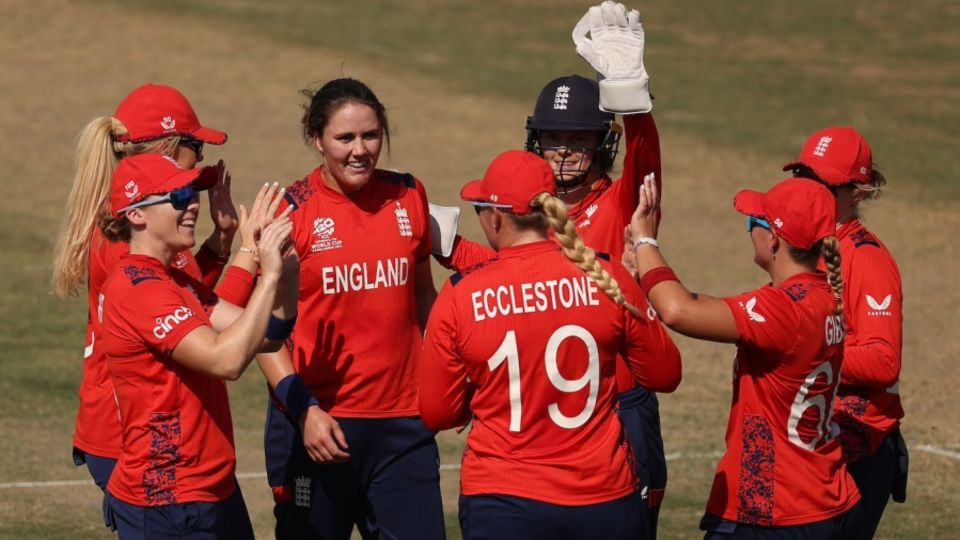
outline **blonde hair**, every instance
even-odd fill
[[[634,316],[641,317],[640,309],[627,302],[617,282],[600,264],[593,250],[587,247],[576,231],[574,223],[570,220],[566,205],[562,200],[544,191],[531,202],[531,208],[542,208],[547,220],[549,227],[553,230],[565,256],[587,274],[601,289],[613,301],[629,310]]]
[[[835,236],[830,236],[824,238],[821,242],[820,253],[825,263],[829,283],[833,292],[836,303],[834,310],[834,315],[841,315],[844,307],[842,298],[843,290],[843,281],[841,273],[841,259],[839,246],[839,242]]]
[[[870,180],[868,183],[862,183],[858,182],[854,183],[854,187],[858,191],[866,194],[865,200],[871,200],[878,199],[882,194],[882,188],[886,183],[886,179],[880,170],[875,167],[871,169]]]
[[[143,153],[160,153],[172,156],[177,147],[180,137],[176,136],[139,142],[118,142],[118,138],[127,133],[127,129],[118,119],[111,117],[98,117],[87,124],[81,131],[77,140],[75,162],[75,171],[67,204],[67,212],[57,237],[53,254],[53,272],[51,283],[54,293],[63,299],[76,293],[84,280],[91,232],[105,218],[109,217],[108,206],[112,173],[121,158]]]

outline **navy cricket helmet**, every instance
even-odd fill
[[[526,125],[527,137],[524,149],[542,155],[541,131],[548,130],[594,131],[600,134],[598,146],[595,148],[594,161],[601,172],[606,172],[612,167],[618,149],[621,130],[613,114],[601,110],[599,106],[599,85],[596,81],[577,75],[572,75],[558,78],[548,83],[540,92],[532,116],[528,116]]]

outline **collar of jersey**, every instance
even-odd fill
[[[544,251],[555,251],[560,249],[554,240],[543,240],[524,244],[506,247],[499,250],[498,254],[501,259],[509,257],[514,257],[525,256],[530,253]]]
[[[796,283],[806,283],[829,289],[829,284],[827,281],[827,275],[823,272],[816,271],[818,272],[803,272],[792,276],[788,278],[778,286],[775,288],[780,289],[785,289]]]
[[[126,262],[135,262],[142,265],[147,266],[147,265],[162,269],[166,272],[167,266],[162,261],[153,256],[142,254],[134,254],[128,253],[122,258]]]
[[[608,176],[603,176],[594,182],[590,189],[590,191],[581,201],[569,208],[569,213],[572,219],[579,219],[586,209],[590,207],[612,184],[612,180]]]
[[[847,237],[854,232],[859,229],[864,229],[862,224],[856,217],[848,222],[839,226],[837,229],[836,234],[838,240],[843,240],[842,239]]]

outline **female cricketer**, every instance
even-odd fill
[[[734,366],[734,390],[726,437],[727,450],[718,465],[701,528],[709,539],[781,538],[840,539],[859,538],[862,516],[858,503],[860,496],[842,458],[839,441],[830,430],[831,405],[840,380],[844,332],[840,258],[835,231],[836,213],[833,199],[827,188],[804,179],[787,179],[765,193],[743,190],[736,195],[733,206],[747,217],[747,226],[754,249],[754,261],[769,274],[772,282],[756,290],[723,299],[688,292],[665,262],[656,239],[658,195],[655,184],[646,180],[630,228],[642,288],[666,326],[694,338],[738,344]],[[816,270],[821,257],[828,272]]]
[[[475,205],[484,233],[497,256],[484,264],[454,275],[442,289],[428,323],[423,354],[418,364],[421,415],[427,425],[439,431],[472,422],[461,470],[460,524],[465,539],[523,538],[528,539],[573,538],[635,539],[648,537],[640,490],[614,409],[616,357],[620,354],[636,381],[652,390],[672,392],[681,380],[680,354],[628,275],[622,290],[611,274],[614,267],[601,261],[582,243],[558,193],[552,168],[536,155],[522,151],[508,151],[493,160],[482,179],[464,185],[460,196]],[[557,243],[548,238],[550,228]]]
[[[796,176],[816,180],[828,187],[837,199],[837,231],[842,259],[846,334],[843,369],[833,418],[841,430],[840,438],[848,467],[861,493],[865,524],[865,539],[873,537],[888,500],[905,502],[908,465],[907,449],[899,428],[904,413],[899,394],[902,334],[902,291],[900,274],[896,263],[884,244],[861,223],[859,206],[861,202],[879,197],[885,178],[874,165],[870,145],[856,130],[850,127],[830,127],[814,133],[805,143],[798,159],[784,166]]]
[[[171,157],[147,153],[122,159],[114,173],[110,193],[110,217],[101,221],[102,232],[109,241],[129,243],[129,251],[110,272],[101,290],[97,315],[121,424],[121,454],[107,485],[107,499],[121,539],[164,538],[204,539],[213,538],[253,538],[252,528],[235,476],[235,453],[230,409],[224,379],[237,379],[259,350],[276,350],[289,335],[296,312],[298,264],[295,254],[282,255],[281,247],[293,227],[285,213],[261,230],[257,247],[261,273],[245,309],[220,299],[199,280],[175,267],[176,255],[195,246],[194,232],[199,212],[199,190],[209,188],[219,179],[215,168],[183,169]],[[269,200],[272,191],[262,188],[253,206],[277,209],[281,196]]]
[[[658,131],[653,118],[648,76],[643,64],[644,29],[637,10],[628,10],[621,4],[608,1],[590,8],[574,29],[573,36],[578,52],[603,78],[598,82],[575,75],[554,79],[542,89],[526,125],[527,137],[525,149],[540,156],[553,170],[559,198],[568,205],[570,218],[586,244],[619,265],[624,251],[623,233],[638,202],[639,187],[645,177],[652,177],[659,187],[661,180],[661,161]],[[657,520],[667,481],[667,469],[660,427],[659,404],[656,395],[633,379],[625,363],[617,362],[618,412],[635,455],[634,463],[643,486],[650,538],[656,539]],[[439,263],[454,270],[465,270],[496,255],[488,247],[457,237],[450,257],[438,257]],[[622,176],[614,182],[609,176],[624,132],[625,152]],[[622,114],[623,127],[616,123],[614,113]]]
[[[75,464],[85,464],[97,485],[104,490],[120,453],[121,430],[112,385],[107,368],[97,316],[101,288],[107,274],[130,248],[125,242],[110,243],[103,238],[97,225],[100,219],[109,215],[109,196],[111,176],[120,158],[147,153],[167,155],[188,170],[203,159],[203,144],[223,144],[227,138],[226,133],[202,125],[188,100],[175,88],[158,84],[144,84],[126,96],[112,116],[96,118],[81,131],[76,148],[76,170],[67,206],[67,215],[57,239],[54,254],[53,290],[62,298],[75,294],[87,276],[88,315],[82,379],[73,442]],[[218,295],[236,305],[244,305],[253,285],[253,273],[256,269],[254,229],[267,216],[251,217],[240,230],[242,246],[232,265],[223,272],[238,225],[237,215],[230,194],[231,179],[221,161],[217,165],[218,181],[209,192],[210,212],[215,228],[213,233],[202,245],[195,257],[189,250],[179,253],[172,263],[176,268],[201,280],[208,286],[213,286],[224,272],[223,279],[217,289]],[[113,528],[106,505],[104,517],[107,526]]]
[[[322,164],[286,190],[285,208],[292,209],[293,241],[301,259],[299,314],[288,348],[257,359],[271,389],[265,437],[268,480],[275,494],[276,537],[347,539],[356,524],[364,538],[444,538],[444,529],[439,487],[438,452],[433,432],[418,419],[415,355],[421,346],[421,331],[436,295],[430,268],[430,234],[426,195],[422,183],[411,175],[376,169],[383,143],[390,141],[386,109],[366,84],[347,78],[329,81],[315,92],[303,91],[309,99],[302,121],[305,140],[322,154]]]

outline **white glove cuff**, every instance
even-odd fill
[[[431,253],[444,257],[449,257],[452,251],[457,232],[459,215],[460,211],[459,207],[451,207],[436,205],[428,202],[431,232]]]
[[[620,114],[630,114],[647,113],[652,110],[653,105],[649,90],[649,77],[645,76],[638,79],[604,79],[599,82],[600,100],[600,107],[602,111]]]

